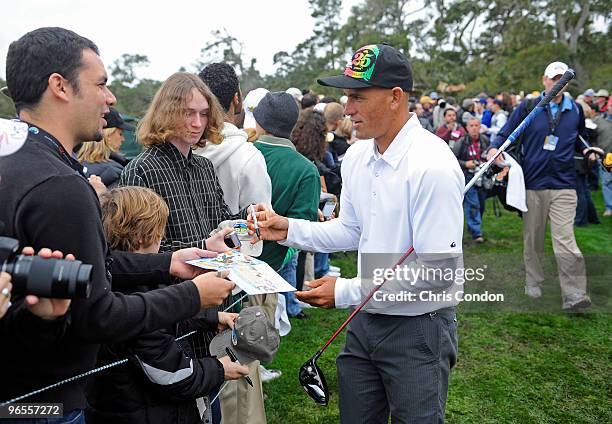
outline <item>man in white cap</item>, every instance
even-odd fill
[[[573,225],[577,206],[576,181],[573,158],[575,153],[587,153],[578,136],[587,139],[584,114],[581,106],[560,92],[523,132],[521,145],[519,149],[522,153],[522,164],[525,180],[528,211],[523,216],[524,258],[526,274],[525,294],[533,298],[541,297],[540,283],[545,280],[542,262],[547,220],[550,220],[553,249],[556,258],[563,301],[562,308],[569,312],[579,312],[592,305],[586,290],[587,286],[585,262],[575,239]],[[518,106],[492,142],[488,157],[492,156],[527,114],[528,100]],[[564,62],[553,62],[546,67],[543,77],[544,94],[550,91],[554,85],[569,68]]]
[[[244,99],[243,104],[244,109],[245,113],[245,117],[244,121],[243,128],[255,128],[256,124],[255,119],[253,115],[253,111],[259,103],[268,92],[268,90],[264,88],[257,88],[249,92]]]

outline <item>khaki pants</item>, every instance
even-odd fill
[[[304,281],[312,281],[315,279],[314,274],[314,253],[310,252],[308,252],[306,258],[304,277]],[[305,285],[303,289],[304,290],[308,289]]]
[[[572,189],[564,189],[560,190],[527,190],[527,203],[528,211],[523,216],[524,258],[527,285],[536,285],[545,280],[542,264],[544,253],[544,245],[547,219],[550,220],[552,244],[558,271],[562,296],[574,294],[586,295],[586,271],[584,259],[575,239],[573,226],[577,202],[576,192]]]
[[[254,361],[248,365],[249,369],[249,375],[253,382],[254,387],[250,387],[245,379],[236,380],[227,382],[220,396],[222,424],[266,424],[266,418],[262,385],[259,369],[260,361]],[[277,294],[262,295],[250,296],[243,307],[260,305],[273,324],[274,323],[277,300]]]

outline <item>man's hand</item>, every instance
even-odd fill
[[[295,292],[296,297],[301,301],[305,302],[314,306],[325,308],[335,308],[335,286],[337,277],[325,276],[321,278],[310,282],[304,282],[307,286],[312,288],[312,290],[306,291],[299,291]]]
[[[232,362],[229,356],[224,356],[217,360],[223,365],[224,371],[224,376],[225,380],[236,380],[244,377],[249,374],[249,369],[247,366],[238,364],[234,362]]]
[[[88,179],[88,180],[90,184],[94,189],[99,197],[108,191],[107,187],[104,184],[99,176],[95,175],[91,175]]]
[[[10,306],[11,304],[10,300],[12,287],[10,274],[1,271],[0,276],[0,318],[2,318]]]
[[[234,329],[236,320],[239,314],[236,313],[218,312],[218,325],[217,330],[220,332],[228,328]]]
[[[212,271],[198,276],[193,279],[193,282],[198,289],[201,306],[206,307],[218,306],[222,304],[223,300],[228,297],[235,286],[235,284],[225,278],[229,275],[229,271],[220,271],[216,272]]]
[[[211,258],[218,255],[214,252],[197,248],[186,248],[173,252],[170,267],[170,274],[175,277],[185,280],[190,280],[203,273],[207,271],[206,270],[187,264],[186,261],[204,258]]]
[[[475,168],[475,164],[473,160],[469,160],[465,162],[465,165],[466,169],[473,169]]]
[[[224,243],[224,237],[234,231],[233,227],[229,226],[231,227],[224,228],[220,230],[210,237],[205,240],[207,250],[219,253],[225,252],[232,249]]]
[[[487,153],[487,161],[488,161],[497,153],[498,149],[494,148],[491,148]],[[495,161],[495,164],[501,167],[503,166],[503,160],[504,162],[503,154],[500,154]]]
[[[603,156],[605,155],[604,151],[601,148],[597,147],[591,147],[589,148],[585,148],[582,153],[589,161],[594,162],[597,160],[597,155]]]
[[[30,311],[33,314],[45,320],[53,320],[66,314],[72,300],[68,299],[42,298],[33,295],[28,295],[25,299],[26,306]],[[75,260],[75,258],[72,254],[68,254],[65,258],[62,252],[57,250],[53,251],[47,248],[44,248],[39,251],[38,255],[46,259],[53,258],[58,259]],[[33,248],[27,247],[22,250],[22,254],[29,256],[33,256],[35,252]]]
[[[279,241],[287,238],[289,222],[288,219],[277,214],[265,204],[258,204],[255,208],[262,241],[263,240]],[[255,227],[251,216],[249,213],[248,220],[249,234],[255,234]],[[254,244],[259,241],[255,235],[250,243]]]

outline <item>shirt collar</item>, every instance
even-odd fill
[[[418,128],[422,128],[419,120],[416,114],[413,112],[411,117],[404,125],[395,137],[385,152],[381,156],[377,149],[376,143],[372,139],[372,149],[370,153],[365,155],[363,163],[367,165],[372,162],[381,159],[389,165],[395,170],[398,168],[400,162],[407,152],[410,141],[410,132]]]
[[[573,105],[571,100],[569,96],[564,93],[563,96],[561,104],[558,104],[551,101],[549,104],[551,108],[552,109],[556,109],[560,107],[562,112],[566,110],[571,110],[573,109]],[[543,91],[542,96],[546,95]]]
[[[296,151],[294,144],[290,140],[283,138],[273,136],[271,135],[265,134],[260,136],[256,142],[259,143],[269,145],[282,146],[291,148]]]
[[[195,164],[193,152],[190,148],[187,158],[170,142],[164,142],[163,144],[159,144],[155,145],[162,153],[171,158],[173,162],[182,167],[190,166]]]

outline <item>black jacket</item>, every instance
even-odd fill
[[[140,336],[126,343],[103,345],[98,358],[98,367],[125,358],[129,359],[128,364],[113,368],[92,378],[88,385],[86,419],[89,424],[124,423],[174,423],[195,424],[201,422],[195,399],[210,393],[224,381],[223,366],[215,358],[192,359],[187,357],[178,346],[175,340],[175,332],[162,330]],[[205,320],[191,320],[193,329],[215,330],[218,322],[216,309],[208,308],[208,315]]]
[[[200,309],[198,290],[192,282],[186,282],[146,293],[126,295],[111,292],[111,270],[118,283],[155,280],[172,282],[168,273],[171,255],[141,255],[116,252],[111,256],[102,228],[100,207],[96,194],[79,170],[79,165],[53,144],[55,139],[44,131],[31,126],[28,140],[17,153],[0,159],[0,221],[5,222],[5,235],[18,239],[23,246],[29,245],[37,249],[48,247],[73,254],[80,260],[93,266],[91,296],[87,299],[74,299],[70,308],[70,324],[61,338],[45,349],[33,349],[23,341],[24,334],[16,334],[19,329],[20,314],[30,314],[24,310],[23,299],[14,299],[14,304],[2,320],[2,346],[0,350],[0,362],[3,366],[0,387],[0,400],[6,400],[94,368],[100,343],[125,341],[140,335],[173,325],[177,321],[193,317]],[[62,402],[66,411],[85,408],[86,403],[83,388],[85,380],[81,379],[28,398],[27,402]],[[41,336],[37,331],[27,334],[32,340]]]
[[[118,182],[124,167],[114,160],[107,160],[109,161],[94,163],[84,162],[82,163],[86,170],[86,176],[96,175],[100,177],[102,181],[107,188],[111,188],[117,185]]]
[[[470,159],[468,151],[469,148],[472,143],[472,140],[469,134],[467,134],[458,141],[450,144],[451,149],[457,158],[461,168],[465,175],[470,172],[469,171],[464,164]],[[484,153],[490,144],[489,138],[482,134],[479,136],[480,148],[481,153]],[[479,158],[481,162],[485,161],[486,157],[487,156]]]

